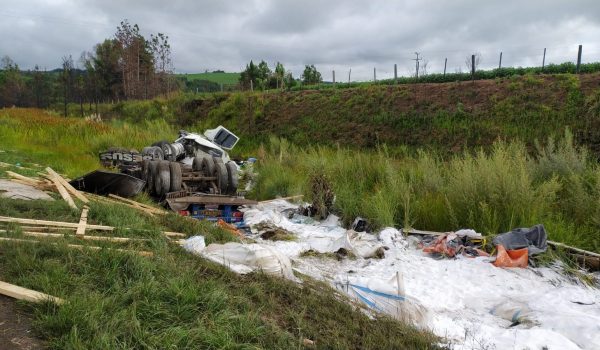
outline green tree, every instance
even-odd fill
[[[302,79],[304,84],[316,84],[322,82],[322,77],[320,72],[318,72],[318,71],[314,65],[306,65],[304,71],[302,75]]]
[[[4,56],[0,62],[3,72],[3,78],[0,82],[0,106],[6,107],[13,106],[19,106],[23,96],[25,88],[25,84],[18,65],[8,56]]]

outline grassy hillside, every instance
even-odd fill
[[[186,79],[191,80],[205,80],[213,82],[220,84],[229,85],[233,85],[239,82],[240,73],[214,73],[203,73],[181,74],[177,76],[188,78]]]
[[[161,117],[178,126],[200,129],[222,124],[241,135],[240,150],[252,150],[273,135],[285,138],[299,145],[341,145],[357,148],[372,148],[385,143],[391,153],[401,153],[419,148],[434,149],[448,155],[463,150],[481,146],[488,149],[496,139],[521,139],[532,150],[536,139],[543,140],[552,135],[561,135],[567,125],[573,132],[577,143],[587,145],[595,155],[600,155],[600,74],[562,75],[528,75],[471,82],[378,86],[366,86],[348,89],[336,89],[289,92],[222,93],[199,95],[180,95],[174,99],[124,103],[104,107],[103,116],[139,121]]]

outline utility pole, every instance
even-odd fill
[[[350,86],[351,80],[351,68],[349,70],[348,79],[348,83]]]
[[[375,66],[373,71],[374,77],[374,82],[376,83],[377,82],[376,75],[376,70]]]
[[[397,64],[394,64],[394,78],[396,85],[398,81],[397,80],[398,76],[397,78]]]
[[[421,58],[419,58],[420,53],[419,52],[415,52],[416,58],[414,59],[416,63],[416,80],[418,80],[419,70],[419,61],[423,59]]]
[[[499,64],[498,69],[501,69],[502,57],[502,52],[500,52]]]

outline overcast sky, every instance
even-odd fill
[[[583,62],[600,61],[600,0],[579,1],[487,0],[418,1],[370,0],[242,0],[232,1],[220,0],[170,1],[82,0],[0,0],[0,56],[8,55],[25,70],[37,65],[50,70],[59,66],[63,55],[70,54],[77,59],[84,50],[91,51],[96,43],[113,36],[119,22],[124,18],[139,25],[143,34],[162,32],[169,36],[172,48],[174,69],[178,72],[187,73],[220,69],[233,72],[240,72],[250,60],[266,60],[271,67],[278,60],[299,76],[304,64],[315,64],[326,80],[331,80],[331,71],[335,69],[338,81],[347,79],[348,69],[352,68],[352,80],[368,80],[373,78],[373,67],[377,67],[377,79],[393,76],[393,64],[397,62],[399,75],[409,75],[414,69],[414,52],[418,51],[428,63],[428,72],[443,72],[444,58],[448,57],[448,71],[465,70],[465,57],[476,51],[482,54],[481,68],[497,67],[499,52],[503,51],[503,66],[541,65],[543,47],[547,48],[546,62],[555,63],[576,60],[577,46],[583,43]]]

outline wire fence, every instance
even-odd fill
[[[583,45],[578,45],[574,51],[572,46],[551,47],[552,53],[548,48],[536,49],[537,55],[531,49],[524,47],[515,47],[507,51],[498,51],[495,59],[491,59],[492,54],[489,49],[485,55],[485,65],[481,59],[483,55],[479,52],[466,55],[461,59],[461,50],[440,52],[447,55],[437,60],[435,68],[427,57],[439,56],[439,52],[432,51],[424,52],[415,52],[414,57],[407,56],[402,58],[403,62],[412,61],[412,67],[406,64],[401,65],[395,64],[374,66],[370,72],[371,76],[367,78],[364,66],[359,70],[348,68],[344,69],[339,64],[329,71],[321,71],[323,79],[320,83],[307,83],[298,78],[293,85],[278,84],[277,88],[273,86],[262,87],[258,84],[216,84],[206,91],[190,90],[194,92],[219,92],[289,90],[293,91],[304,90],[316,90],[336,88],[349,88],[370,85],[383,85],[425,83],[438,83],[500,78],[518,75],[533,74],[571,74],[600,72],[600,49],[590,46],[585,52],[584,57]],[[527,67],[515,66],[518,57],[518,62],[528,63]],[[582,63],[585,56],[587,63]]]

